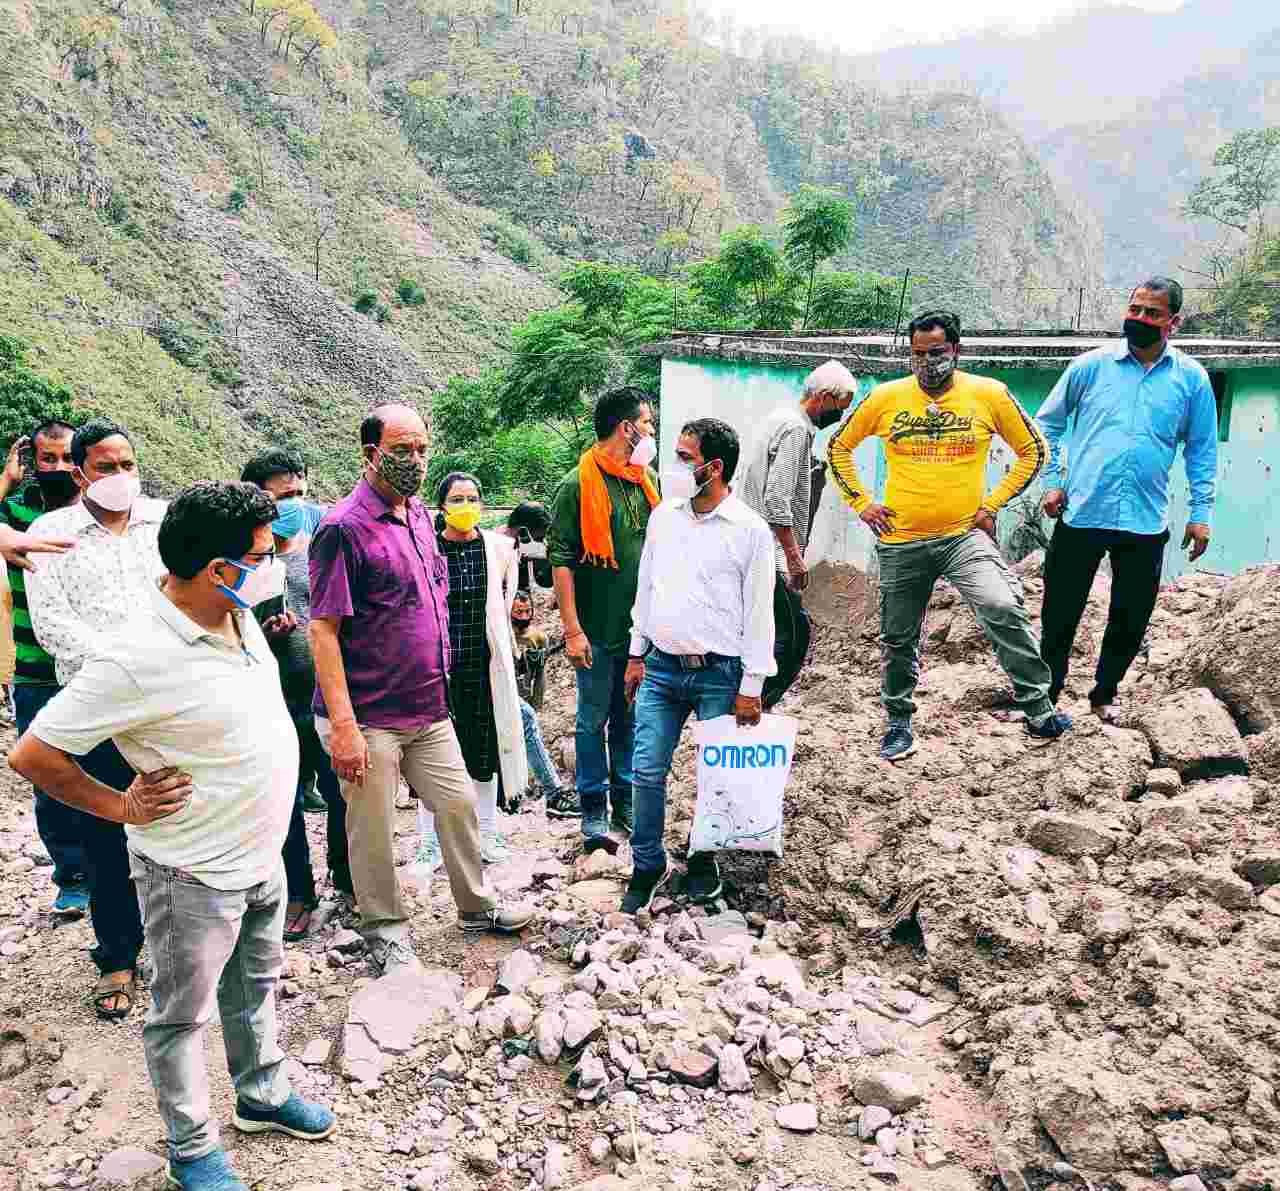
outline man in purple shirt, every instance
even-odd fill
[[[371,963],[380,974],[411,961],[408,914],[395,873],[395,797],[401,774],[432,811],[462,930],[514,933],[531,921],[531,910],[497,908],[483,877],[474,789],[466,771],[448,707],[448,564],[438,550],[431,518],[416,495],[425,473],[428,439],[424,420],[407,405],[385,405],[374,410],[360,426],[365,475],[351,494],[325,516],[312,539],[309,558],[312,618],[309,631],[317,672],[316,730],[328,751],[346,803],[351,874]]]

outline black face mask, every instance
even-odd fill
[[[815,426],[819,429],[823,429],[831,426],[839,422],[843,415],[843,411],[837,408],[830,410],[825,410],[819,413],[814,420]]]
[[[1162,328],[1137,319],[1125,318],[1123,325],[1124,334],[1130,346],[1145,349],[1155,346],[1162,339]]]
[[[519,632],[523,632],[527,630],[532,623],[531,619],[512,617],[512,623],[514,628]]]
[[[66,470],[45,471],[39,470],[34,474],[47,509],[61,507],[71,501],[79,490],[72,473]]]

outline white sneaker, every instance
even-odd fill
[[[501,835],[495,834],[482,838],[481,849],[482,862],[488,864],[501,863],[511,859],[512,853],[505,840]]]

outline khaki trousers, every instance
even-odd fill
[[[347,805],[347,831],[352,882],[361,916],[361,933],[368,939],[407,941],[409,933],[409,916],[395,871],[395,802],[401,774],[435,817],[435,827],[455,903],[462,914],[490,910],[496,902],[484,882],[474,787],[468,776],[452,722],[448,719],[417,729],[398,730],[360,726],[370,753],[370,766],[363,785],[340,781],[341,793]],[[317,716],[314,724],[326,751],[333,731],[328,720]]]

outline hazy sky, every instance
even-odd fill
[[[954,34],[994,26],[1009,29],[1029,29],[1081,8],[1097,6],[1074,0],[908,0],[904,2],[852,2],[845,0],[764,0],[702,0],[712,10],[733,9],[741,24],[791,28],[809,35],[829,36],[845,49],[857,52],[924,40],[938,40]],[[1120,0],[1135,7],[1156,11],[1169,11],[1180,7],[1182,0]]]

